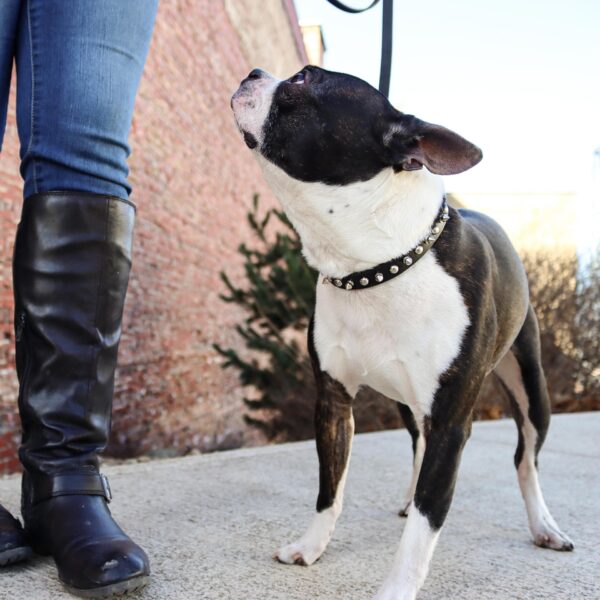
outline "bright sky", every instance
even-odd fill
[[[390,100],[400,110],[453,129],[482,148],[485,156],[482,163],[467,173],[446,179],[447,191],[475,191],[579,192],[590,187],[594,165],[594,150],[600,147],[600,0],[394,0],[394,51]],[[324,68],[352,73],[377,86],[379,76],[381,6],[360,15],[349,15],[334,8],[324,0],[295,0],[300,21],[321,23],[327,46]],[[350,6],[366,6],[370,0],[346,0]]]

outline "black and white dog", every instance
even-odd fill
[[[405,509],[408,517],[392,571],[375,600],[413,599],[421,587],[453,494],[461,453],[470,432],[474,404],[485,375],[494,371],[512,398],[519,434],[515,462],[535,544],[558,550],[572,550],[572,542],[561,532],[545,504],[538,481],[536,458],[549,427],[549,400],[541,363],[538,325],[528,297],[528,286],[523,266],[504,232],[490,218],[472,211],[447,208],[441,176],[465,171],[481,160],[481,150],[452,131],[399,112],[376,90],[358,78],[309,66],[283,82],[258,69],[245,78],[231,100],[237,123],[301,239],[306,260],[321,273],[314,315],[307,337],[317,381],[316,430],[321,479],[316,514],[303,537],[281,548],[276,556],[282,563],[312,565],[326,549],[341,511],[353,433],[352,401],[360,386],[367,385],[400,403],[401,411],[414,443],[414,469]]]

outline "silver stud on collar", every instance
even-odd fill
[[[348,290],[364,288],[386,281],[386,272],[394,276],[404,271],[413,264],[418,258],[429,250],[435,243],[439,235],[441,235],[446,223],[450,218],[449,210],[445,197],[441,208],[436,220],[431,225],[430,233],[416,246],[406,254],[400,257],[378,265],[365,271],[352,273],[342,279],[334,278],[325,278],[323,283],[330,282],[338,288],[344,288]],[[377,268],[382,270],[375,272]]]

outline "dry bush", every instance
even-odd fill
[[[583,268],[576,255],[557,255],[540,251],[525,253],[523,260],[528,274],[531,300],[538,318],[542,350],[542,358],[552,405],[553,412],[573,412],[600,409],[600,250]],[[491,376],[486,381],[476,408],[476,418],[496,418],[509,415],[510,411],[503,388]]]

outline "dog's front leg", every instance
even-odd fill
[[[425,427],[426,445],[413,503],[409,512],[408,517],[390,575],[376,596],[374,600],[414,600],[426,577],[429,565],[440,531],[449,508],[454,489],[461,453],[470,431],[470,416],[462,421],[451,424],[428,422]]]
[[[352,399],[341,384],[315,367],[318,390],[315,419],[317,448],[320,468],[320,486],[317,504],[317,512],[305,534],[298,540],[281,548],[275,556],[280,562],[291,564],[311,565],[323,554],[332,536],[336,522],[342,510],[343,494],[354,430],[354,422],[352,412]]]

